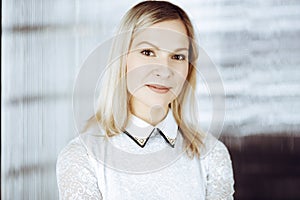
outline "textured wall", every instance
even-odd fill
[[[80,66],[91,50],[100,43],[109,38],[122,15],[135,1],[81,0],[3,0],[2,5],[2,59],[1,64],[2,80],[1,177],[1,195],[3,199],[58,199],[55,172],[55,165],[57,154],[76,133],[72,110],[72,95],[73,85]],[[239,136],[262,134],[283,134],[300,136],[300,2],[295,0],[239,1],[222,0],[206,1],[180,1],[176,2],[188,11],[197,27],[198,31],[199,45],[204,48],[217,66],[222,78],[226,93],[226,117],[223,131],[223,135]],[[210,113],[209,98],[204,90],[199,90],[203,126],[208,126]]]

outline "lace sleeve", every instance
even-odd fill
[[[223,143],[217,140],[214,147],[205,159],[206,166],[207,172],[207,177],[206,200],[232,200],[234,191],[234,182],[232,165],[229,153],[227,149]]]
[[[76,138],[69,143],[60,153],[58,157],[56,167],[57,181],[59,192],[59,196],[61,200],[70,199],[75,200],[85,199],[96,200],[102,199],[102,196],[97,184],[97,179],[94,174],[93,169],[89,163],[89,159],[85,148],[83,147],[78,138]]]

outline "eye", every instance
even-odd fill
[[[152,56],[150,57],[155,56],[155,54],[152,50],[146,49],[144,51],[143,49],[140,53],[146,56]]]
[[[173,59],[181,61],[186,60],[186,56],[182,54],[176,54],[172,56],[172,60]]]

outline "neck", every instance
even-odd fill
[[[134,105],[136,106],[131,106],[131,113],[136,116],[145,121],[153,126],[154,126],[163,120],[166,116],[168,112],[168,106],[163,107],[159,106],[155,106],[151,107],[144,105]]]

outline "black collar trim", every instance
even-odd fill
[[[124,133],[127,135],[136,143],[142,148],[144,148],[151,135],[153,134],[156,129],[158,132],[171,147],[174,148],[175,146],[176,138],[174,139],[170,138],[163,133],[159,128],[154,128],[151,132],[149,136],[146,138],[140,138],[132,136],[130,133],[125,130]]]

